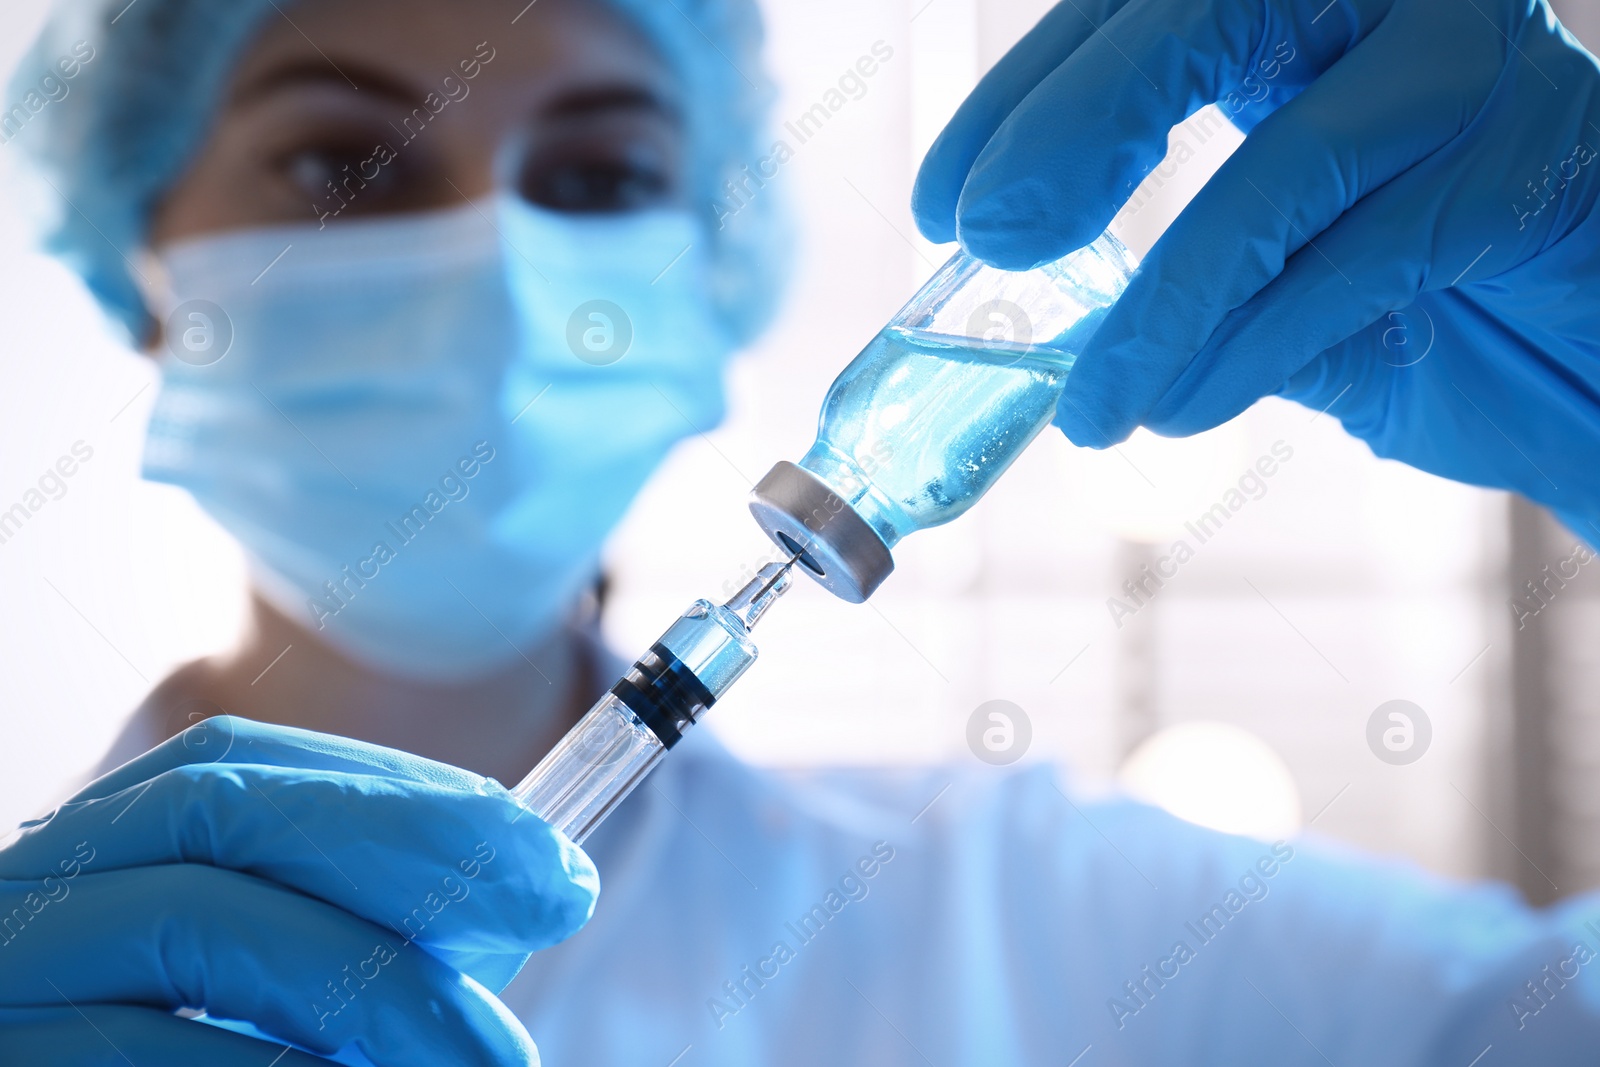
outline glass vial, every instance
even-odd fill
[[[1135,257],[1108,232],[1091,244],[1054,262],[1021,273],[997,270],[962,252],[951,258],[838,376],[823,402],[816,442],[797,464],[782,461],[755,486],[751,507],[758,523],[824,586],[847,601],[863,602],[893,569],[892,548],[911,532],[951,521],[972,506],[1051,420],[1074,361],[1136,269]]]

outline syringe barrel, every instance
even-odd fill
[[[522,805],[579,844],[640,783],[668,749],[655,734],[617,695],[608,692],[511,793]]]
[[[662,757],[756,660],[757,652],[740,618],[727,608],[700,599],[682,615],[511,793],[529,810],[579,843],[637,786]]]

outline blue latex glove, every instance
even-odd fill
[[[522,809],[496,782],[445,765],[360,742],[225,717],[206,720],[93,783],[0,852],[0,1062],[11,1064],[303,1065],[326,1061],[254,1039],[172,1015],[180,1007],[199,1008],[324,1055],[357,1050],[379,1067],[537,1064],[538,1054],[521,1024],[495,997],[533,951],[564,939],[588,920],[599,886],[588,858],[559,833]]]
[[[1555,508],[1591,540],[1600,532],[1600,333],[1600,71],[1539,0],[1065,0],[986,75],[931,149],[918,178],[913,204],[919,226],[934,241],[960,240],[972,253],[1001,267],[1022,268],[1052,260],[1094,239],[1165,150],[1168,129],[1206,103],[1219,102],[1249,136],[1156,245],[1070,375],[1056,420],[1075,443],[1106,448],[1142,424],[1163,435],[1190,435],[1227,421],[1263,395],[1279,393],[1336,416],[1377,453],[1461,481],[1516,490]]]

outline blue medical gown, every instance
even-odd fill
[[[1276,844],[1213,833],[1129,800],[1082,798],[1050,767],[784,777],[740,764],[704,730],[690,737],[588,843],[605,883],[595,919],[571,941],[536,955],[503,997],[528,1025],[548,1065],[1006,1065],[1258,1064],[1354,1067],[1600,1064],[1600,896],[1582,897],[1554,910],[1534,911],[1506,886],[1450,882],[1404,863],[1360,858],[1308,837]]]

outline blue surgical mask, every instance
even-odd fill
[[[596,572],[602,542],[675,441],[718,423],[723,413],[722,371],[732,347],[709,302],[702,229],[687,211],[574,217],[544,211],[507,195],[451,210],[387,219],[238,231],[169,245],[159,256],[167,284],[157,302],[170,334],[144,458],[145,477],[182,486],[248,550],[258,590],[269,602],[360,663],[392,673],[443,681],[483,674],[511,661],[555,627]]]

